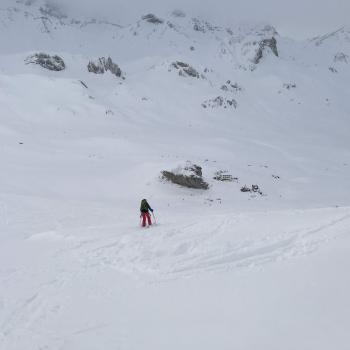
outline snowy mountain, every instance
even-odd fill
[[[227,27],[179,10],[166,14],[147,14],[130,24],[99,18],[89,18],[77,15],[51,1],[31,0],[2,0],[0,6],[0,146],[1,158],[0,191],[0,349],[162,349],[281,349],[348,349],[350,280],[347,276],[350,221],[350,118],[350,28],[343,27],[331,33],[302,42],[280,36],[271,24],[233,24]],[[138,228],[139,201],[146,197],[154,207],[158,223],[151,231]],[[164,170],[169,178],[205,185],[198,189],[173,184],[164,177]]]

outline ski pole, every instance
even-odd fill
[[[154,220],[154,224],[157,224],[157,222],[154,212],[152,212],[152,213]]]

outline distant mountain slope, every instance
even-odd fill
[[[36,133],[38,139],[55,136],[63,140],[68,130],[75,130],[71,136],[111,138],[117,143],[126,138],[133,151],[142,148],[145,155],[156,158],[154,167],[145,177],[149,180],[156,180],[163,169],[174,167],[189,160],[200,163],[209,181],[213,197],[235,198],[234,202],[238,205],[241,197],[235,197],[241,187],[257,183],[268,196],[263,198],[273,206],[296,201],[323,204],[343,203],[347,200],[343,190],[348,174],[349,143],[348,138],[350,104],[349,106],[350,53],[349,32],[345,27],[334,33],[301,43],[280,36],[274,26],[253,24],[228,28],[176,11],[166,16],[147,14],[132,24],[125,26],[96,19],[73,18],[61,8],[39,1],[17,1],[14,6],[1,5],[0,20],[2,43],[0,50],[0,70],[2,111],[0,115],[3,134],[20,133],[24,139]],[[58,55],[64,62],[64,70],[52,72],[34,63],[32,55],[40,52],[51,56]],[[212,180],[216,171],[226,170],[240,179],[236,187],[227,187]],[[112,64],[121,69],[122,77],[118,78],[105,65],[109,56]],[[106,74],[95,74],[88,71],[89,61],[98,66],[93,69],[101,70]],[[164,162],[165,153],[171,160]],[[208,158],[218,163],[207,163]]]

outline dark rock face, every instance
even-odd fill
[[[114,75],[118,77],[122,77],[122,72],[119,66],[113,62],[113,60],[109,57],[106,59],[105,57],[101,57],[96,61],[90,61],[88,65],[88,71],[92,73],[99,74],[103,74],[108,71],[109,71]]]
[[[196,69],[195,69],[190,65],[186,63],[179,61],[175,61],[177,62],[172,63],[172,67],[173,67],[179,71],[179,75],[184,77],[188,76],[189,77],[200,78],[200,75]]]
[[[202,107],[205,108],[223,108],[225,109],[230,108],[234,108],[236,109],[238,105],[237,101],[234,99],[229,99],[221,96],[215,97],[217,98],[207,100],[202,103]]]
[[[163,24],[164,22],[164,21],[153,14],[149,14],[142,16],[142,20],[143,20],[149,23],[154,24]]]
[[[254,59],[254,63],[257,64],[259,63],[263,56],[263,54],[266,48],[269,48],[274,54],[277,58],[279,56],[278,51],[277,44],[277,40],[273,37],[270,39],[266,39],[262,40],[259,44],[259,48]]]
[[[176,170],[172,171],[162,171],[162,178],[173,183],[184,187],[196,189],[200,189],[207,190],[209,187],[208,183],[205,182],[202,176],[202,169],[200,166],[187,162],[186,166],[182,169],[181,167]]]
[[[65,69],[66,67],[64,60],[60,57],[56,55],[52,56],[49,55],[44,53],[38,53],[31,56],[26,59],[27,64],[37,64],[46,69],[53,71],[61,71]]]

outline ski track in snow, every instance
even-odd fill
[[[224,270],[235,268],[259,266],[266,263],[277,261],[300,255],[312,253],[323,243],[328,240],[334,238],[334,230],[336,226],[349,220],[350,215],[345,215],[339,218],[311,228],[288,231],[269,237],[268,232],[260,232],[253,238],[249,240],[235,237],[237,220],[234,216],[228,219],[219,219],[215,222],[196,223],[183,227],[168,229],[161,227],[155,228],[144,236],[139,237],[137,232],[135,237],[129,234],[123,235],[117,240],[102,246],[89,249],[83,254],[87,258],[87,262],[115,268],[125,272],[134,273],[134,272],[155,274],[160,278],[176,278],[195,274],[203,271]]]
[[[135,230],[129,227],[104,227],[100,230],[97,226],[90,229],[90,239],[80,239],[78,234],[83,234],[84,229],[77,229],[72,232],[65,231],[62,235],[57,231],[51,231],[32,235],[29,240],[33,242],[42,241],[62,244],[61,248],[56,250],[56,256],[69,255],[87,270],[94,267],[99,269],[112,268],[128,274],[144,275],[157,279],[178,278],[191,275],[205,271],[226,270],[234,268],[261,266],[266,263],[312,253],[322,244],[336,236],[337,227],[347,222],[350,218],[350,213],[327,221],[322,218],[322,224],[312,223],[310,227],[304,228],[302,222],[294,229],[282,228],[287,224],[283,220],[279,223],[278,218],[279,212],[260,215],[246,224],[247,216],[241,214],[228,216],[215,216],[210,220],[181,224],[158,225],[148,229]],[[267,228],[257,230],[261,222],[274,221],[277,213],[277,224],[273,224]],[[289,220],[293,221],[294,216],[298,221],[309,214],[300,212],[296,214],[289,214]]]
[[[0,340],[5,344],[13,344],[13,337],[19,333],[39,339],[43,336],[41,329],[46,322],[59,319],[70,309],[69,290],[75,286],[91,282],[104,271],[116,270],[143,283],[148,283],[192,277],[203,272],[217,272],[235,269],[260,269],[266,264],[299,257],[312,253],[328,241],[335,239],[340,235],[348,232],[350,216],[350,209],[344,209],[279,212],[270,212],[251,214],[233,214],[229,216],[217,215],[200,222],[187,222],[180,225],[170,224],[157,225],[150,229],[133,228],[121,225],[81,228],[50,231],[33,234],[23,241],[27,249],[45,248],[49,253],[49,260],[44,255],[35,266],[21,265],[11,274],[6,273],[7,279],[3,281],[4,287],[12,288],[20,282],[30,285],[29,280],[33,280],[35,287],[23,293],[10,305],[3,299],[3,315],[0,324]],[[65,345],[81,335],[102,331],[108,328],[108,324],[90,324],[57,335],[50,333],[44,335],[54,345],[53,349],[64,349]],[[112,291],[111,287],[102,285],[88,292],[92,298],[108,298]],[[315,217],[319,219],[319,223],[315,225]],[[118,339],[122,339],[123,335],[117,334]],[[51,279],[46,281],[47,277],[51,275]]]

